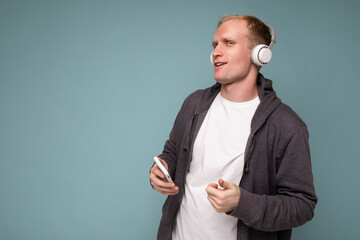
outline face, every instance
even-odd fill
[[[251,49],[249,48],[248,31],[246,20],[237,19],[233,19],[225,22],[218,28],[214,36],[212,44],[214,48],[214,50],[212,54],[214,62],[214,77],[216,81],[222,84],[230,84],[234,82],[241,81],[246,78],[254,67],[251,61]]]

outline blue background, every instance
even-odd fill
[[[166,198],[149,187],[148,171],[153,162],[152,157],[160,153],[179,109],[185,97],[196,89],[207,87],[215,83],[209,59],[212,38],[219,18],[226,14],[242,14],[255,15],[275,28],[278,39],[271,64],[261,69],[265,76],[274,80],[274,87],[280,97],[296,111],[308,125],[316,190],[319,198],[314,219],[307,224],[294,230],[292,239],[353,239],[358,235],[360,150],[358,137],[360,133],[359,88],[358,68],[360,51],[359,42],[360,3],[356,1],[288,1],[284,0],[212,1],[93,1],[38,1],[0,0],[0,240],[99,239],[155,239],[163,202]]]

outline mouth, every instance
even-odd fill
[[[217,69],[225,65],[227,63],[225,62],[215,62],[214,65],[215,69]]]

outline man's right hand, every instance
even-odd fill
[[[154,189],[162,194],[167,195],[174,195],[178,194],[179,190],[179,188],[173,183],[168,182],[165,178],[165,176],[163,173],[155,163],[154,166],[151,168],[149,178],[150,178],[150,182]],[[166,169],[167,170],[168,170],[168,166],[166,162],[163,160],[159,158],[160,161]]]

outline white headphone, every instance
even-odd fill
[[[271,41],[269,45],[269,46],[262,44],[255,46],[252,50],[251,55],[251,59],[254,64],[258,66],[263,66],[269,63],[271,59],[272,55],[272,51],[271,51],[276,42],[276,35],[274,30],[269,24],[265,23],[264,23],[269,29],[271,33]],[[213,65],[214,64],[213,59],[213,51],[210,56],[210,61]]]

